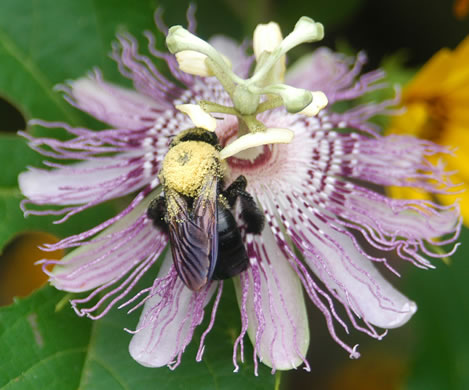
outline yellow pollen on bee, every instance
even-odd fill
[[[220,169],[220,162],[219,152],[211,145],[205,142],[197,141],[186,141],[173,146],[168,152],[163,162],[161,176],[165,186],[183,195],[190,197],[196,197],[206,177],[209,176],[219,175]]]

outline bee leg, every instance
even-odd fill
[[[246,191],[247,181],[244,176],[241,175],[234,181],[230,185],[222,194],[226,199],[230,207],[233,208],[238,197],[239,197],[241,206],[241,217],[246,224],[246,231],[249,233],[259,234],[263,229],[265,222],[265,218],[263,212],[260,210],[252,196]]]
[[[246,178],[242,175],[240,175],[237,179],[232,182],[224,191],[221,191],[221,193],[225,198],[227,201],[230,208],[233,208],[237,199],[237,198],[241,191],[245,192],[246,186],[247,186],[247,182]]]
[[[160,229],[166,233],[170,231],[167,223],[165,219],[166,209],[166,200],[162,195],[161,197],[153,199],[150,204],[147,210],[147,214],[148,218],[152,220],[154,226]]]
[[[263,213],[259,208],[252,196],[246,191],[242,191],[239,195],[241,206],[241,217],[246,224],[246,232],[256,234],[260,234],[264,228],[265,222],[265,217]]]

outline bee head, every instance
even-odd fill
[[[169,146],[170,149],[180,143],[188,141],[197,141],[204,142],[211,145],[219,151],[221,150],[221,146],[219,144],[218,138],[215,132],[210,131],[200,128],[194,127],[196,128],[191,128],[184,131],[179,134],[173,138]]]

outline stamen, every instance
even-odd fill
[[[188,115],[191,119],[196,127],[200,127],[207,130],[211,131],[215,131],[217,124],[215,118],[205,111],[197,104],[182,104],[180,105],[176,105],[176,109]]]
[[[312,102],[301,111],[298,113],[308,116],[316,116],[319,112],[320,111],[327,106],[328,102],[327,96],[321,91],[314,91],[316,92],[311,92],[312,94]]]
[[[244,150],[254,147],[268,144],[281,143],[290,143],[294,137],[294,133],[290,129],[276,128],[268,128],[267,130],[254,133],[247,134],[237,139],[224,148],[220,153],[220,157],[223,159],[230,157]]]

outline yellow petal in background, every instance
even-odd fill
[[[467,126],[466,128],[455,125],[449,125],[441,135],[439,143],[453,150],[453,155],[445,156],[445,162],[447,162],[447,168],[449,171],[456,170],[459,172],[459,177],[463,182],[469,183],[469,129]],[[455,183],[459,183],[461,181],[452,181]]]
[[[429,119],[429,114],[427,106],[425,103],[417,102],[406,106],[406,110],[403,114],[393,117],[390,127],[387,131],[388,134],[411,135],[418,137],[425,137],[424,130],[425,126]]]
[[[455,50],[443,49],[436,53],[422,68],[408,85],[404,88],[402,105],[405,110],[403,114],[394,117],[386,134],[411,135],[435,142],[449,149],[453,154],[437,154],[426,158],[430,163],[435,165],[440,164],[448,172],[456,173],[447,179],[456,186],[448,189],[451,195],[431,195],[419,190],[407,188],[392,188],[387,191],[391,196],[399,198],[428,199],[437,199],[445,205],[449,205],[459,200],[465,224],[469,227],[469,76],[469,35],[458,46]],[[458,7],[469,7],[469,0],[465,2],[458,2]]]
[[[466,37],[457,47],[454,52],[455,56],[456,56],[455,61],[459,62],[457,63],[468,61],[469,59],[469,37]],[[468,5],[469,7],[469,0],[467,0]]]
[[[462,178],[455,174],[452,178],[453,182],[457,183],[464,183],[462,186],[456,188],[461,191],[457,193],[445,195],[438,194],[437,197],[440,202],[445,205],[451,205],[456,202],[458,202],[460,206],[461,212],[465,225],[468,226],[469,224],[469,187],[466,180],[465,184]]]
[[[454,51],[444,48],[437,52],[422,68],[413,79],[406,87],[403,93],[403,101],[407,102],[414,99],[430,99],[433,97],[437,97],[445,99],[449,98],[449,95],[458,91],[467,91],[469,80],[469,69],[468,65],[469,57],[469,37],[465,38]]]
[[[418,189],[410,187],[399,187],[394,186],[390,187],[387,187],[386,190],[389,196],[393,198],[400,199],[406,199],[427,200],[431,200],[431,196],[425,191]]]
[[[451,63],[452,54],[450,50],[446,49],[442,49],[431,58],[421,69],[410,83],[405,88],[403,92],[403,100],[406,101],[417,98],[423,99],[430,98],[435,95],[439,95],[443,86],[444,75],[446,75]]]

